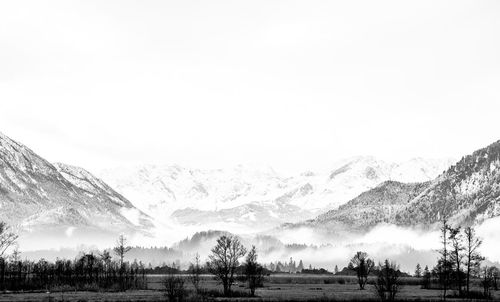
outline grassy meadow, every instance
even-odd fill
[[[257,289],[255,298],[246,297],[248,290],[244,282],[237,282],[233,287],[236,296],[244,296],[239,298],[206,298],[205,301],[316,301],[378,301],[373,284],[368,284],[365,290],[359,290],[355,276],[311,275],[293,275],[283,274],[268,276],[263,288]],[[135,290],[123,292],[107,292],[89,291],[85,292],[63,291],[56,289],[51,291],[16,293],[6,293],[0,294],[0,302],[16,301],[63,301],[80,302],[103,301],[167,301],[163,289],[163,280],[166,276],[152,275],[148,277],[148,290]],[[401,301],[441,301],[441,291],[437,289],[421,289],[418,278],[407,277],[402,279],[402,284],[400,292],[396,298]],[[211,292],[221,290],[221,286],[210,276],[204,275],[201,283],[204,290]],[[466,301],[463,299],[456,299],[452,297],[455,291],[449,291],[450,296],[446,301]],[[202,297],[196,298],[191,295],[185,299],[191,301],[203,301]],[[500,292],[493,292],[492,300],[500,300]],[[192,292],[193,288],[187,279],[185,284],[187,291]],[[474,285],[474,290],[480,291],[478,280]]]

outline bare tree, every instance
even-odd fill
[[[489,267],[485,266],[483,269],[483,274],[481,284],[483,287],[483,294],[485,298],[491,298],[491,289],[493,285],[493,280],[492,273]]]
[[[211,251],[212,253],[209,257],[209,261],[207,262],[207,266],[210,272],[222,283],[225,296],[230,296],[231,292],[231,287],[234,282],[234,276],[236,268],[239,263],[239,258],[243,257],[246,253],[246,250],[237,237],[229,236],[222,236],[216,240],[218,241]]]
[[[248,284],[251,293],[251,297],[255,295],[255,291],[257,287],[262,286],[263,278],[263,268],[257,261],[257,257],[258,257],[255,246],[251,246],[253,247],[247,255],[245,263],[245,273]]]
[[[466,227],[464,231],[465,237],[465,253],[466,275],[466,291],[468,296],[470,292],[470,277],[473,273],[478,271],[481,263],[485,258],[480,254],[478,250],[482,243],[482,240],[478,237],[476,235],[474,228],[470,227]]]
[[[200,285],[202,269],[200,262],[200,257],[198,253],[196,253],[193,264],[192,262],[189,268],[189,278],[195,290],[196,294],[199,294],[200,290]]]
[[[127,246],[127,241],[124,235],[120,235],[116,243],[116,246],[112,249],[115,254],[119,259],[119,280],[120,286],[122,290],[125,288],[125,281],[124,274],[126,270],[124,262],[124,258],[126,253],[130,251],[131,247]]]
[[[0,257],[2,257],[9,247],[11,247],[16,241],[18,237],[18,235],[11,231],[10,227],[8,227],[6,223],[2,222],[0,222]]]
[[[356,272],[360,289],[363,290],[366,284],[369,274],[373,268],[374,264],[373,260],[369,259],[367,253],[365,252],[358,251],[350,261],[349,266]]]
[[[450,257],[450,261],[453,266],[454,270],[454,279],[458,288],[460,297],[463,293],[462,289],[463,285],[463,278],[462,263],[465,256],[464,251],[465,250],[464,243],[464,239],[460,227],[455,228],[449,228],[449,239],[451,244]]]
[[[400,273],[398,265],[388,261],[390,260],[385,260],[384,264],[379,264],[380,269],[375,285],[376,290],[379,296],[382,301],[394,301],[396,296],[400,289]]]
[[[131,247],[127,246],[127,241],[125,236],[124,235],[120,235],[116,243],[116,245],[113,249],[113,252],[119,257],[120,261],[120,268],[124,267],[123,266],[125,254],[130,251]]]
[[[175,273],[177,272],[175,263],[173,263],[172,268],[167,275],[164,281],[164,285],[166,292],[167,297],[169,302],[173,302],[175,301],[180,302],[184,300],[185,293],[185,289],[184,285],[185,281],[182,277]]]
[[[438,251],[441,256],[438,262],[437,269],[438,267],[439,280],[442,286],[443,291],[442,296],[443,301],[446,301],[447,292],[449,284],[449,279],[452,265],[451,265],[448,247],[449,243],[449,235],[448,231],[450,230],[450,226],[448,224],[446,219],[443,219],[441,229],[440,227],[442,248]]]
[[[105,250],[99,255],[103,263],[104,273],[105,281],[109,276],[109,271],[111,267],[112,259],[110,252],[107,250]]]

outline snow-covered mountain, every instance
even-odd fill
[[[404,207],[408,202],[416,197],[420,194],[429,186],[431,182],[415,183],[404,183],[393,181],[386,181],[374,188],[364,192],[352,200],[336,209],[332,210],[320,215],[317,218],[307,223],[312,226],[332,230],[336,232],[347,229],[353,231],[366,231],[381,223],[388,223],[392,222],[392,215]]]
[[[386,182],[375,188],[363,193],[339,208],[329,211],[306,223],[310,226],[320,227],[338,231],[343,229],[358,230],[367,230],[379,223],[387,223],[402,226],[419,226],[432,227],[439,223],[441,219],[446,218],[450,223],[459,225],[478,224],[490,218],[500,216],[500,140],[463,158],[435,179],[428,182],[407,184],[396,182]]]
[[[355,157],[338,162],[326,172],[315,172],[309,171],[296,175],[283,175],[268,167],[262,168],[239,166],[232,169],[221,169],[211,170],[191,169],[178,166],[146,166],[105,170],[99,175],[103,179],[145,213],[161,220],[171,219],[183,225],[208,225],[214,228],[221,228],[221,223],[251,227],[253,230],[273,227],[285,222],[294,222],[313,217],[319,213],[334,209],[360,194],[388,180],[410,181],[417,182],[431,180],[450,166],[452,160],[433,160],[415,159],[400,163],[390,163],[371,157]]]
[[[86,171],[80,168],[59,164],[54,165],[41,157],[25,146],[0,133],[0,220],[4,221],[11,225],[27,230],[70,229],[72,233],[76,228],[82,228],[115,232],[146,232],[152,225],[149,217],[137,209],[125,198],[116,192],[103,182]]]
[[[461,224],[480,223],[487,219],[500,216],[500,140],[486,147],[464,157],[437,178],[419,195],[394,214],[393,222],[403,225],[426,224],[439,222],[444,217],[452,223]]]

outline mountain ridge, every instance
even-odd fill
[[[387,223],[402,226],[426,226],[432,228],[445,217],[452,223],[456,225],[463,225],[480,223],[486,219],[500,216],[500,140],[484,148],[475,151],[469,155],[465,156],[433,180],[428,182],[409,184],[390,182],[386,182],[369,191],[363,193],[337,209],[326,212],[307,222],[300,224],[330,228],[348,228],[356,230],[365,230],[379,223]],[[399,195],[394,192],[395,187],[399,191]]]
[[[103,182],[82,168],[61,164],[53,164],[41,157],[28,147],[0,133],[0,209],[0,219],[14,226],[27,230],[46,228],[61,228],[72,227],[102,229],[114,229],[118,232],[145,232],[153,226],[146,215],[137,211],[139,222],[129,220],[130,212],[136,210],[129,201],[117,193]]]
[[[308,171],[291,175],[283,175],[268,167],[264,169],[248,168],[240,166],[230,169],[195,169],[185,168],[178,165],[168,166],[150,165],[106,170],[98,174],[119,192],[131,200],[133,204],[146,213],[158,219],[169,217],[183,225],[200,225],[204,223],[212,223],[216,220],[227,225],[237,224],[250,228],[258,227],[262,229],[279,225],[285,222],[297,222],[305,218],[313,218],[318,214],[338,207],[361,193],[374,187],[387,180],[431,180],[429,175],[436,176],[450,166],[450,160],[426,160],[417,158],[399,163],[390,163],[367,156],[359,156],[340,161],[326,172]]]

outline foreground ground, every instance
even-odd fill
[[[368,284],[366,290],[360,291],[355,283],[355,279],[348,277],[316,276],[294,276],[285,275],[270,277],[263,288],[257,290],[256,294],[258,297],[253,299],[247,298],[231,299],[231,301],[374,301],[378,300],[373,287]],[[49,292],[27,293],[8,293],[0,294],[0,302],[13,301],[70,301],[75,302],[108,301],[166,301],[162,287],[162,277],[153,276],[148,278],[148,290],[137,290],[118,293],[94,292]],[[411,283],[418,283],[416,279],[406,279],[398,297],[401,301],[440,301],[441,290],[422,290],[419,285]],[[216,289],[220,287],[212,278],[205,277],[203,281],[203,287],[209,289]],[[244,284],[235,284],[234,291],[246,291]],[[500,301],[500,292],[493,292],[493,300]],[[191,289],[187,283],[187,289]],[[447,299],[448,302],[454,299]],[[465,301],[459,299],[455,301]]]

